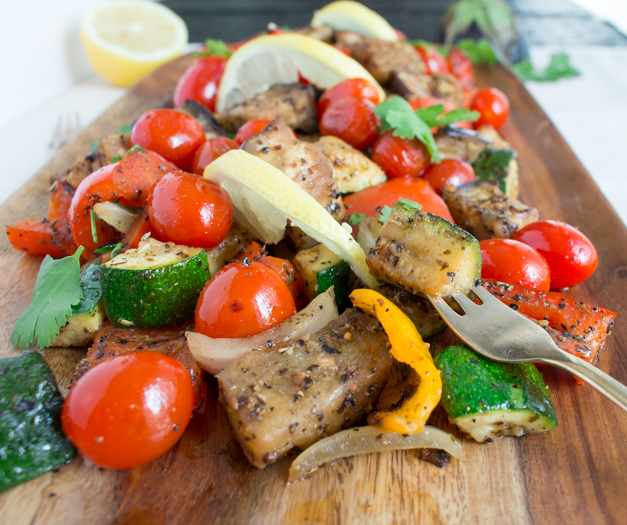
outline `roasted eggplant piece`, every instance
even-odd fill
[[[498,187],[496,181],[480,180],[459,187],[449,186],[442,188],[441,194],[457,224],[480,240],[495,238],[512,238],[519,229],[539,219],[538,209],[528,207],[516,199],[512,199],[503,193]]]
[[[282,117],[278,117],[259,133],[247,139],[242,146],[243,150],[264,160],[282,171],[305,191],[319,202],[336,220],[341,221],[345,215],[345,209],[335,180],[332,175],[332,167],[327,159],[316,147],[309,143],[295,139],[291,130],[286,124]]]
[[[392,361],[388,349],[388,339],[380,326],[373,318],[354,309],[347,309],[339,318],[317,333],[284,346],[251,352],[230,365],[217,375],[220,393],[233,432],[253,467],[263,468],[283,456],[294,447],[305,448],[317,441],[357,422],[373,408],[391,373]]]
[[[454,126],[446,126],[438,129],[434,136],[441,158],[451,158],[464,160],[470,162],[474,161],[484,149],[490,145],[490,141],[475,131],[465,129]]]
[[[489,147],[481,152],[478,157],[472,164],[472,166],[478,179],[483,180],[493,180],[497,181],[499,188],[509,197],[513,199],[517,199],[519,192],[519,166],[517,154],[513,149],[500,149]]]
[[[295,84],[276,84],[266,91],[227,109],[217,117],[219,124],[228,131],[234,133],[246,122],[255,119],[274,119],[278,117],[283,117],[284,121],[290,128],[307,133],[314,133],[318,128],[316,103],[314,89],[311,85]]]
[[[229,137],[228,133],[223,128],[222,129],[213,115],[205,106],[194,100],[187,99],[176,109],[194,118],[202,127],[205,133],[207,140],[218,137]]]
[[[450,103],[456,107],[461,107],[463,100],[463,90],[461,85],[457,78],[450,74],[446,73],[442,73],[430,76],[429,88],[431,96],[445,101]]]
[[[393,71],[390,78],[387,88],[393,93],[397,94],[408,100],[423,99],[431,96],[430,81],[430,77],[425,74],[414,74],[404,71]]]
[[[387,179],[384,171],[364,154],[337,137],[329,135],[320,138],[314,144],[330,162],[333,170],[332,174],[337,183],[338,190],[342,193],[350,193],[357,192],[385,181]]]

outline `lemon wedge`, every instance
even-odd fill
[[[281,171],[268,163],[242,150],[232,150],[224,154],[207,166],[204,172],[204,178],[219,183],[229,194],[233,202],[235,220],[264,242],[276,243],[283,238],[288,218],[292,225],[299,227],[308,235],[320,242],[348,262],[355,273],[367,287],[378,288],[378,282],[370,273],[365,258],[365,253],[356,241],[351,237],[349,224],[341,225],[334,220],[318,202]]]
[[[326,24],[337,30],[353,31],[367,37],[372,37],[389,41],[398,41],[398,36],[394,28],[380,15],[359,2],[352,1],[341,0],[329,4],[314,13],[314,16],[311,22],[311,27],[319,27]]]
[[[378,90],[381,102],[386,98],[382,88],[363,66],[334,47],[311,37],[294,33],[278,35],[265,35],[252,40],[237,50],[228,61],[218,92],[217,111],[221,112],[234,105],[265,91],[274,84],[286,84],[298,82],[299,72],[313,84],[322,89],[327,89],[348,78],[362,78],[368,80]]]
[[[95,5],[85,13],[81,21],[81,39],[85,53],[96,72],[114,85],[121,87],[131,86],[161,65],[182,54],[188,41],[188,32],[184,21],[172,11],[161,4],[138,0],[113,0]]]

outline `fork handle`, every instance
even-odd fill
[[[620,406],[623,410],[627,411],[627,387],[607,374],[580,358],[564,353],[564,355],[554,359],[548,358],[541,361],[545,363],[561,368],[577,376],[586,382]]]

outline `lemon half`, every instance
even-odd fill
[[[217,111],[221,112],[230,107],[269,89],[272,85],[295,83],[299,81],[299,72],[313,84],[322,89],[327,89],[348,78],[362,78],[368,80],[379,91],[380,101],[385,100],[385,94],[382,88],[363,66],[334,47],[311,37],[294,33],[278,35],[265,35],[254,39],[237,50],[229,59],[219,87],[217,106]]]
[[[184,21],[171,10],[157,3],[139,0],[114,0],[95,5],[84,14],[81,23],[81,38],[84,50],[92,66],[97,73],[113,84],[120,87],[129,87],[163,64],[182,54],[188,41],[188,32]]]
[[[380,15],[359,2],[342,0],[330,3],[314,13],[314,16],[311,22],[311,27],[319,27],[326,24],[337,30],[353,31],[367,37],[372,37],[389,41],[398,41],[398,36],[394,28]]]
[[[335,221],[318,202],[281,171],[263,160],[242,150],[232,150],[224,154],[207,166],[204,172],[204,178],[215,181],[228,192],[233,202],[235,220],[264,242],[276,243],[283,238],[288,218],[292,225],[299,227],[308,235],[322,243],[347,262],[367,287],[378,288],[378,281],[370,274],[363,250],[350,234],[350,226],[344,227]]]

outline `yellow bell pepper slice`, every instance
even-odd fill
[[[408,364],[415,371],[414,378],[420,380],[416,384],[413,395],[401,400],[395,408],[375,411],[368,419],[369,423],[383,432],[414,433],[422,431],[426,422],[440,400],[442,392],[442,384],[439,370],[435,366],[427,344],[423,341],[414,324],[397,306],[376,291],[365,289],[356,289],[349,296],[354,306],[376,317],[383,327],[391,344],[390,353],[398,361]]]

